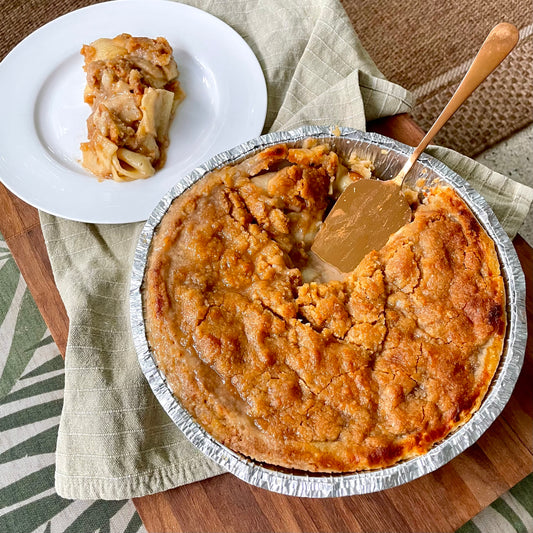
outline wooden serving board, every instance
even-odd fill
[[[533,378],[533,337],[529,336],[524,367],[510,401],[500,416],[477,442],[454,460],[432,473],[402,486],[366,495],[326,499],[309,499],[284,496],[251,486],[228,474],[133,500],[148,532],[285,532],[420,532],[439,532],[454,531],[527,475],[533,471],[533,399],[531,393]],[[68,331],[68,317],[54,282],[36,210],[16,197],[0,185],[0,229],[18,265],[60,351],[64,356]],[[401,115],[370,123],[368,128],[414,146],[424,134],[408,116]],[[533,249],[518,236],[514,243],[526,274],[528,326],[533,329]]]

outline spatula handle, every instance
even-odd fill
[[[394,179],[399,185],[411,167],[442,127],[472,93],[496,68],[517,44],[519,35],[516,27],[509,23],[500,23],[491,30],[456,91],[431,128]]]

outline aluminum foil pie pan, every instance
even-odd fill
[[[205,431],[180,404],[173,394],[157,364],[146,339],[141,292],[148,253],[154,231],[174,199],[212,170],[237,162],[271,145],[283,142],[293,146],[309,137],[328,141],[337,152],[348,154],[354,151],[361,157],[374,161],[376,175],[386,179],[395,175],[412,151],[410,147],[382,135],[345,128],[333,131],[330,127],[305,126],[292,131],[271,133],[249,141],[215,156],[180,180],[158,203],[141,232],[135,253],[132,270],[130,292],[130,314],[134,342],[141,368],[156,397],[172,420],[191,442],[209,458],[245,482],[272,491],[297,497],[336,497],[368,493],[398,486],[438,469],[474,443],[500,414],[510,397],[519,375],[523,363],[527,334],[525,303],[525,278],[513,245],[485,200],[463,179],[442,163],[429,155],[423,154],[410,173],[408,181],[415,184],[422,177],[428,186],[437,181],[446,183],[453,187],[469,207],[495,243],[505,284],[507,305],[507,329],[504,350],[494,379],[479,409],[468,422],[449,435],[425,454],[382,469],[345,474],[317,474],[284,469],[256,462],[229,449],[218,442]]]

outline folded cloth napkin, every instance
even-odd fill
[[[142,224],[112,225],[83,224],[41,213],[41,222],[56,282],[71,320],[66,357],[64,409],[62,413],[56,453],[56,490],[62,497],[77,499],[120,499],[145,495],[218,474],[223,470],[194,449],[162,410],[141,373],[132,342],[129,323],[129,277],[133,254]],[[292,129],[305,124],[348,126],[364,130],[366,121],[411,110],[412,98],[404,89],[385,80],[361,45],[342,7],[337,0],[189,0],[190,4],[210,12],[232,26],[250,44],[261,65],[268,85],[268,110],[264,131]],[[519,185],[454,152],[435,147],[432,153],[479,187],[497,211],[500,220],[511,237],[515,235],[527,213],[533,197],[533,190]]]

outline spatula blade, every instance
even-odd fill
[[[399,186],[395,182],[364,179],[349,185],[338,199],[315,238],[311,250],[324,261],[332,265],[345,274],[355,269],[365,255],[371,251],[380,249],[392,234],[411,220],[411,209]]]

